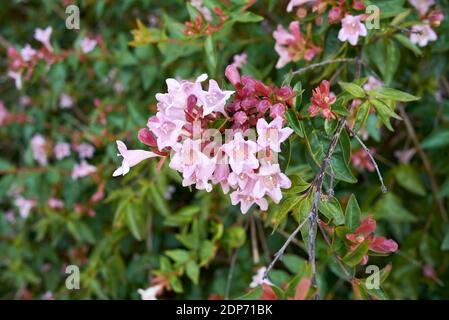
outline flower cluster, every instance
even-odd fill
[[[279,54],[279,59],[276,65],[276,68],[281,68],[291,61],[295,62],[303,59],[307,61],[310,61],[323,50],[319,46],[314,45],[310,39],[302,34],[300,29],[300,25],[298,21],[292,21],[289,26],[289,33],[282,25],[278,25],[277,30],[273,31],[273,36],[276,41],[275,50]]]
[[[284,126],[285,109],[292,103],[294,93],[290,87],[277,88],[268,86],[249,76],[240,76],[236,66],[228,65],[225,75],[234,87],[236,91],[222,90],[214,79],[209,80],[208,89],[203,89],[202,83],[207,79],[207,75],[202,75],[194,81],[167,79],[168,92],[156,94],[158,113],[148,119],[147,128],[140,129],[138,137],[141,142],[151,147],[151,151],[137,150],[128,150],[121,140],[117,142],[120,153],[123,157],[122,166],[114,172],[114,176],[127,174],[129,168],[146,159],[154,157],[162,157],[160,164],[171,154],[169,167],[181,173],[183,177],[182,186],[194,186],[198,189],[210,192],[213,184],[220,184],[225,194],[231,191],[230,196],[233,205],[240,203],[242,213],[246,213],[253,204],[257,204],[263,210],[267,210],[268,203],[265,197],[269,197],[277,204],[282,198],[281,188],[290,188],[291,183],[287,176],[281,172],[276,156],[281,150],[281,143],[289,137],[294,130]],[[222,144],[223,132],[226,143]],[[234,99],[229,101],[234,92]],[[229,127],[224,127],[229,122]]]

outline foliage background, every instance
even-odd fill
[[[220,191],[205,193],[181,187],[179,176],[165,165],[159,173],[151,162],[136,167],[126,177],[114,179],[110,176],[119,163],[116,153],[115,140],[119,139],[136,148],[143,148],[136,138],[137,131],[155,111],[155,94],[166,90],[165,79],[170,77],[193,78],[204,72],[224,85],[224,70],[236,53],[247,52],[248,60],[242,71],[264,81],[280,85],[289,69],[295,70],[305,65],[303,60],[280,70],[274,68],[277,58],[271,31],[279,24],[286,26],[294,17],[284,12],[288,1],[258,1],[244,14],[238,13],[246,1],[204,1],[224,6],[234,17],[212,38],[200,36],[190,40],[182,34],[183,22],[190,19],[189,10],[184,1],[115,1],[111,0],[75,1],[81,9],[81,30],[66,30],[64,8],[70,1],[40,1],[5,1],[0,8],[0,98],[11,112],[26,112],[33,120],[23,124],[1,125],[0,133],[0,297],[5,299],[40,298],[49,290],[56,299],[109,298],[139,298],[137,289],[147,287],[156,275],[167,274],[173,291],[164,294],[162,298],[204,298],[226,295],[231,260],[236,259],[228,295],[233,298],[243,295],[257,267],[266,265],[297,224],[293,218],[272,233],[271,218],[277,208],[271,205],[268,213],[253,212],[243,216]],[[374,149],[389,192],[382,196],[375,173],[352,171],[359,181],[355,184],[340,182],[335,188],[336,196],[345,205],[351,193],[355,194],[364,214],[372,213],[380,225],[380,233],[399,242],[399,253],[386,257],[374,257],[369,261],[382,267],[391,263],[393,270],[383,285],[385,297],[397,299],[448,299],[449,278],[449,224],[443,222],[436,198],[446,206],[449,193],[449,164],[446,157],[449,143],[449,84],[448,79],[449,19],[445,19],[438,30],[439,39],[419,55],[394,41],[386,50],[365,44],[362,59],[383,76],[388,85],[422,97],[419,101],[407,104],[405,109],[412,122],[420,147],[427,157],[439,188],[439,194],[433,193],[429,176],[419,153],[407,164],[400,164],[394,152],[415,147],[403,121],[393,120],[394,132],[376,128],[376,119],[368,120],[369,143]],[[7,61],[6,48],[8,44],[18,48],[33,42],[34,28],[53,26],[52,44],[57,51],[76,47],[83,35],[100,35],[104,42],[82,60],[77,53],[47,68],[41,65],[20,92],[6,75]],[[99,169],[95,176],[73,181],[69,174],[76,160],[75,155],[42,168],[31,157],[30,138],[39,132],[52,141],[89,142],[97,147],[91,163]],[[320,292],[325,299],[354,299],[353,288],[341,279],[340,272],[322,239],[318,239],[317,252]],[[276,285],[289,281],[305,264],[308,254],[299,238],[269,277]],[[14,207],[9,191],[13,188],[23,188],[25,196],[38,200],[38,205],[26,220],[17,217],[15,225],[6,220],[4,213]],[[303,177],[312,178],[303,141],[294,141],[288,173],[300,172]],[[298,76],[305,90],[303,101],[308,101],[311,91],[321,79],[330,77],[338,66],[334,65]],[[336,38],[337,28],[316,30],[316,40],[326,45],[321,60],[334,56],[343,45]],[[70,263],[81,267],[81,290],[66,290],[64,269]],[[75,212],[74,203],[89,203],[91,196],[104,184],[105,199],[92,206],[95,216]],[[70,94],[76,102],[74,108],[68,111],[59,109],[58,101],[62,91]],[[46,205],[47,198],[55,194],[65,201],[65,209],[56,212]],[[407,6],[405,0],[376,1],[393,11]],[[140,41],[136,20],[147,26],[153,23],[152,33]],[[351,79],[352,68],[349,64],[341,69],[340,80]],[[18,101],[23,94],[32,98],[32,104],[25,108]],[[169,186],[176,188],[170,200],[163,198]],[[437,1],[448,16],[449,1]],[[348,47],[344,54],[351,57],[361,53]],[[118,82],[124,87],[122,92],[113,89]],[[387,32],[379,37],[392,40],[392,35]],[[363,277],[363,268],[356,273]]]

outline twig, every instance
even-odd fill
[[[448,220],[447,213],[443,203],[440,197],[438,196],[439,192],[439,188],[434,175],[433,172],[432,166],[426,154],[422,149],[419,141],[410,119],[404,109],[403,105],[399,105],[399,110],[400,114],[403,119],[408,133],[411,138],[414,145],[423,162],[423,164],[429,176],[430,181],[433,194],[437,203],[442,220],[446,223]]]
[[[270,270],[271,270],[276,262],[281,258],[289,244],[293,241],[297,234],[307,221],[309,222],[309,245],[308,250],[309,260],[312,265],[312,283],[316,288],[316,275],[315,252],[315,234],[314,229],[317,222],[318,205],[322,188],[324,175],[339,139],[342,131],[346,124],[346,119],[342,118],[339,122],[336,132],[333,137],[319,171],[313,180],[312,184],[316,189],[311,211],[308,216],[294,231],[288,238],[284,244],[274,256],[274,258],[268,267],[264,275],[264,279],[266,279]]]
[[[268,260],[269,262],[270,256],[269,250],[268,246],[264,231],[264,228],[262,224],[262,220],[258,217],[258,218],[256,221],[256,225],[258,233],[260,243],[261,243],[263,250],[266,263]]]
[[[229,299],[230,288],[236,261],[238,253],[238,249],[235,249],[232,255],[231,259],[230,268],[228,274],[226,286],[225,291],[224,299],[227,300]]]
[[[275,253],[274,258],[268,267],[264,274],[263,279],[267,279],[268,275],[268,274],[274,266],[278,259],[282,257],[285,251],[288,246],[295,238],[297,234],[300,230],[305,224],[308,220],[308,218],[306,218],[293,232],[288,238],[282,247]],[[312,212],[309,214],[309,218],[311,216]]]
[[[346,63],[355,62],[359,59],[355,58],[337,58],[339,59],[327,60],[323,61],[318,63],[312,64],[308,66],[301,68],[291,73],[292,76],[296,75],[301,74],[310,70],[323,66],[330,64],[337,63]]]
[[[347,126],[348,131],[350,132],[352,136],[356,139],[363,149],[367,154],[371,160],[371,161],[374,166],[378,176],[381,186],[382,193],[387,193],[387,189],[384,183],[383,178],[378,167],[377,163],[374,158],[371,151],[358,136],[356,133]]]

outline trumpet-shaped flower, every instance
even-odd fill
[[[42,29],[39,28],[35,29],[34,38],[38,41],[42,43],[47,50],[51,51],[52,49],[50,42],[50,38],[52,33],[52,28],[50,25],[48,28]]]
[[[354,16],[350,15],[346,15],[342,20],[342,27],[339,32],[338,39],[343,42],[348,41],[351,45],[355,46],[357,44],[359,36],[367,36],[367,29],[361,21],[362,15]]]
[[[114,171],[113,176],[114,177],[121,175],[124,175],[129,172],[130,168],[136,165],[142,161],[146,159],[159,156],[157,154],[149,151],[141,150],[128,150],[126,146],[121,140],[116,141],[119,152],[118,156],[122,156],[123,158],[122,163],[120,167]]]
[[[151,132],[156,136],[158,149],[161,150],[167,147],[173,147],[177,142],[183,128],[185,121],[180,120],[172,119],[161,112],[158,112],[156,115],[148,119],[147,125]]]
[[[259,119],[256,126],[257,130],[258,138],[257,142],[260,148],[269,148],[277,153],[281,151],[280,145],[294,132],[290,127],[282,128],[283,121],[282,117],[277,116],[269,125],[263,117]]]
[[[254,141],[246,140],[242,136],[241,132],[237,132],[234,136],[233,140],[227,143],[222,146],[222,150],[229,156],[229,164],[234,172],[238,174],[242,173],[246,169],[255,169],[259,167],[259,162],[255,155],[258,150],[258,146]]]
[[[412,31],[410,35],[410,41],[415,44],[417,44],[421,47],[426,47],[429,42],[438,40],[437,39],[437,35],[431,27],[427,24],[424,24],[420,25],[416,25],[412,26]]]

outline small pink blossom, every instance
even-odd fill
[[[52,209],[60,209],[64,208],[64,202],[62,200],[52,197],[48,199],[48,206]]]
[[[52,32],[52,27],[50,26],[45,29],[41,29],[39,28],[35,29],[34,37],[35,39],[43,44],[47,50],[52,51],[52,48],[50,43],[50,39]]]
[[[234,134],[233,140],[227,143],[222,146],[222,150],[229,156],[229,164],[234,172],[238,174],[242,173],[247,168],[251,169],[255,169],[259,167],[259,162],[255,155],[258,150],[257,144],[253,141],[244,139],[240,131]]]
[[[80,47],[83,53],[86,54],[94,50],[97,44],[97,40],[88,38],[89,37],[86,37],[82,39],[80,43]]]
[[[435,1],[433,0],[409,0],[409,3],[418,10],[421,16],[423,16],[428,12],[429,8],[435,4]]]
[[[172,119],[161,112],[158,112],[156,115],[148,119],[147,125],[151,132],[156,136],[158,149],[162,150],[167,147],[173,147],[177,142],[183,128],[185,121],[180,120]]]
[[[85,177],[91,174],[96,172],[96,167],[87,163],[87,161],[83,159],[79,164],[75,164],[75,165],[72,170],[72,174],[71,175],[73,180],[77,180],[79,178]]]
[[[77,151],[80,158],[83,159],[92,158],[95,151],[95,147],[90,144],[86,143],[82,143],[77,146],[76,146],[75,150]]]
[[[22,77],[20,72],[12,71],[8,71],[8,77],[12,78],[14,80],[16,88],[19,90],[22,88]]]
[[[412,26],[412,31],[410,35],[410,41],[415,44],[417,44],[421,47],[425,47],[431,41],[436,41],[437,39],[437,35],[431,27],[427,24],[424,24],[420,25],[416,25]]]
[[[57,143],[54,148],[54,153],[57,160],[60,160],[70,155],[70,144],[61,142],[63,143]]]
[[[142,161],[153,157],[157,157],[158,155],[152,152],[147,151],[143,150],[128,150],[126,146],[121,140],[116,141],[119,152],[118,156],[122,156],[123,160],[120,167],[114,171],[113,176],[114,177],[127,174],[129,172],[130,168],[136,165]]]
[[[285,174],[281,172],[279,164],[269,164],[267,165],[262,165],[259,169],[256,182],[254,186],[253,193],[254,197],[261,198],[266,195],[270,196],[274,203],[279,203],[282,198],[282,194],[281,189],[289,189],[291,186],[291,182]]]
[[[73,105],[73,99],[72,97],[65,93],[61,93],[59,101],[60,108],[63,109],[67,109],[72,107]]]
[[[3,101],[0,100],[0,125],[3,125],[7,120],[10,116],[10,112],[8,111],[4,105]]]
[[[268,209],[268,201],[264,198],[256,198],[252,193],[252,189],[254,182],[248,184],[244,190],[236,190],[230,194],[231,202],[234,206],[240,203],[241,207],[241,211],[243,214],[247,213],[250,208],[253,204],[257,204],[263,212]]]
[[[31,147],[33,155],[33,158],[42,166],[43,166],[47,165],[48,161],[47,156],[46,146],[46,142],[45,138],[41,135],[37,134],[32,137],[31,142]]]
[[[226,113],[224,109],[226,102],[229,98],[235,91],[221,90],[216,81],[211,79],[209,82],[209,86],[208,91],[202,91],[199,98],[203,105],[203,116],[206,116],[214,112],[218,112],[226,116]]]
[[[281,152],[280,145],[293,133],[292,129],[288,127],[282,128],[283,120],[281,117],[276,117],[269,125],[264,118],[260,118],[256,125],[258,137],[257,142],[260,148],[269,148],[276,152]]]
[[[370,158],[364,149],[359,149],[357,150],[352,152],[351,159],[352,164],[357,168],[360,170],[364,170],[365,169],[371,172],[372,172],[376,169],[375,168]]]
[[[323,80],[318,87],[314,89],[312,93],[311,104],[308,110],[311,117],[315,117],[320,113],[324,118],[328,120],[332,119],[336,117],[334,113],[333,113],[331,109],[331,105],[335,103],[336,99],[335,95],[330,92],[330,84],[327,80]]]
[[[23,198],[25,197],[20,196],[15,199],[15,204],[19,210],[19,213],[22,218],[26,218],[28,217],[31,210],[32,209],[34,208],[36,204],[34,200]]]
[[[209,192],[212,190],[212,186],[208,181],[211,179],[216,167],[216,159],[208,158],[201,150],[201,143],[199,140],[195,141],[191,139],[187,139],[174,147],[175,153],[170,162],[169,167],[183,173],[183,179],[182,186],[189,186],[195,184],[197,189]]]
[[[32,48],[30,44],[27,44],[21,51],[21,56],[23,60],[27,62],[31,60],[37,53],[37,51],[36,50]]]
[[[342,20],[342,27],[339,32],[338,39],[343,42],[348,41],[351,45],[355,46],[357,44],[359,36],[367,36],[367,29],[361,21],[362,17],[361,15],[355,16],[350,15],[346,15]]]
[[[383,86],[383,82],[379,80],[376,77],[370,76],[368,77],[368,81],[364,84],[363,89],[367,91],[373,90],[379,88]]]
[[[246,53],[244,51],[243,53],[234,55],[233,57],[233,61],[232,66],[233,64],[236,68],[241,69],[247,62],[247,58],[248,58]]]

